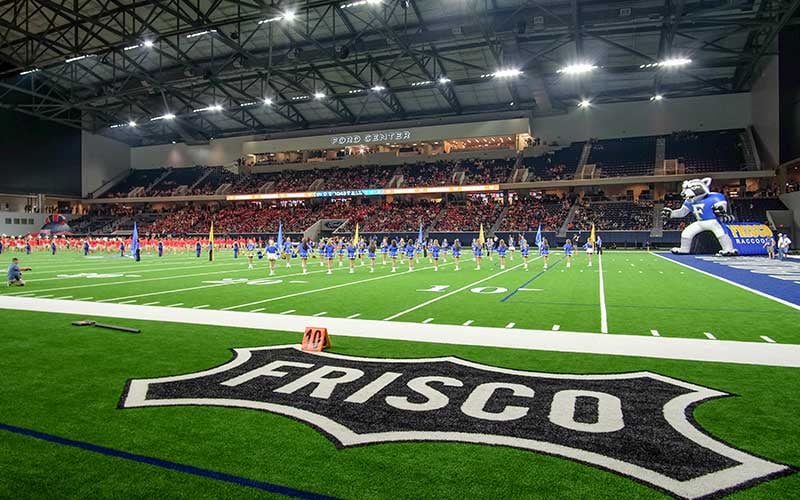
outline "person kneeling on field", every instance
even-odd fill
[[[26,267],[20,268],[18,262],[18,258],[14,257],[11,264],[8,268],[7,275],[7,286],[23,286],[26,284],[22,278],[22,271],[29,271],[32,269],[30,267]]]

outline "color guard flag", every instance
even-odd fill
[[[423,226],[421,223],[419,226],[418,239],[418,243],[420,243],[421,244],[423,240]]]
[[[214,258],[213,256],[214,240],[214,226],[213,219],[211,223],[208,239],[209,241],[209,261],[213,262]]]
[[[353,243],[356,244],[358,243],[359,237],[359,225],[357,222],[353,238]]]
[[[542,241],[541,224],[539,224],[535,237],[535,246],[540,247],[542,243]]]
[[[283,239],[282,222],[279,222],[279,225],[277,237],[276,244],[278,248],[279,252],[283,252]]]
[[[592,243],[593,247],[595,245],[596,241],[595,227],[594,223],[592,223],[590,235],[588,241]]]
[[[138,229],[137,224],[134,220],[134,226],[132,235],[131,248],[131,256],[136,258],[136,253],[139,248],[139,244]]]
[[[485,239],[484,230],[483,224],[481,224],[478,238],[478,243],[482,245],[485,243]]]

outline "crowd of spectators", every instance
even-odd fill
[[[608,230],[651,230],[653,225],[653,205],[651,201],[641,201],[601,202],[580,204],[575,210],[569,229],[573,229],[586,231],[591,229],[593,223],[597,229]]]
[[[465,171],[465,184],[487,184],[507,182],[512,175],[516,161],[515,157],[510,159],[484,160],[465,161],[461,163]]]
[[[466,231],[475,231],[480,229],[481,223],[487,232],[496,221],[503,209],[503,204],[489,199],[481,199],[479,200],[469,200],[464,204],[450,204],[444,208],[444,212],[436,223],[433,229],[436,231],[451,232]]]
[[[376,205],[364,222],[362,232],[384,232],[417,231],[420,225],[427,229],[438,214],[442,206],[438,203],[422,201],[418,202],[393,202]]]
[[[513,202],[509,208],[500,226],[500,231],[516,231],[525,232],[537,230],[540,223],[544,231],[557,231],[565,220],[570,208],[568,200],[551,202],[547,202],[531,199],[524,199]]]

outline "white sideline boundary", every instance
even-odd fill
[[[800,345],[662,337],[558,331],[496,328],[490,327],[432,324],[324,317],[292,316],[268,313],[256,314],[245,312],[204,309],[168,308],[152,306],[1,296],[0,309],[18,310],[140,320],[295,332],[299,337],[308,324],[328,328],[332,335],[354,337],[533,350],[642,357],[680,360],[790,367],[800,367]]]

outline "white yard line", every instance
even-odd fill
[[[252,313],[260,312],[264,310],[266,308],[258,308],[253,310],[249,311]]]
[[[325,316],[327,313],[327,311],[323,311],[312,315],[314,317],[318,317]]]
[[[660,332],[659,334],[658,330],[651,329],[650,332],[652,336],[656,337],[660,337]]]
[[[66,295],[68,296],[54,297],[56,298],[52,300],[61,300],[70,299],[74,296],[70,295]]]
[[[712,340],[716,340],[716,338],[712,333],[708,332],[704,332],[704,334],[708,339]]]
[[[764,340],[766,342],[771,343],[775,343],[775,341],[771,338],[767,336],[763,336],[763,335],[759,337]]]
[[[358,317],[362,314],[358,313],[356,313],[346,317],[348,318],[346,319],[353,319]]]
[[[156,271],[160,272],[171,271],[176,271],[186,269],[198,269],[199,265],[189,266],[184,266],[159,269],[138,269],[134,268],[128,269],[112,269],[104,270],[98,269],[87,262],[82,268],[70,271],[65,271],[58,273],[63,275],[74,274],[80,274],[79,271],[101,274],[133,274],[146,273]],[[88,279],[80,276],[53,276],[55,277],[35,278],[26,281],[37,282],[60,280],[81,279]],[[231,266],[233,264],[222,264],[214,267]],[[104,279],[102,278],[89,278],[92,279]]]
[[[141,320],[255,329],[264,332],[265,339],[270,339],[268,330],[292,332],[297,335],[297,340],[311,320],[317,326],[326,328],[334,337],[338,335],[353,337],[518,349],[612,355],[773,366],[800,367],[800,345],[759,342],[749,342],[668,337],[656,338],[650,336],[569,332],[561,331],[557,333],[547,330],[506,329],[475,326],[466,329],[461,325],[427,324],[327,317],[313,318],[309,316],[283,316],[269,313],[251,314],[246,312],[184,309],[90,302],[63,301],[46,299],[0,296],[0,309],[18,310]]]
[[[782,304],[794,309],[800,310],[800,306],[779,298],[741,284],[716,275],[708,272],[668,258],[658,254],[659,253],[651,253],[655,256],[667,261],[687,268],[697,272],[711,277],[755,294]]]
[[[223,308],[220,310],[225,311],[232,310],[241,308],[294,297],[340,288],[353,285],[405,275],[407,273],[398,273],[394,274],[388,274],[381,276],[348,282],[315,289],[298,292],[282,296],[273,297],[243,304],[236,305]],[[432,266],[421,268],[421,270],[434,268]],[[443,263],[440,267],[448,265]],[[327,272],[323,270],[315,272]]]
[[[560,329],[560,325],[556,324],[554,326],[553,324],[552,331],[559,331]]]
[[[523,265],[522,263],[518,264],[518,265],[511,267],[482,279],[469,284],[448,293],[439,296],[385,318],[384,321],[392,320],[411,312],[458,293],[476,286],[477,285],[484,282],[506,273]]]
[[[142,305],[147,306],[155,305],[161,303],[158,301],[153,301],[155,302],[150,302],[142,304]]]
[[[183,305],[183,303],[174,303],[176,304],[172,304],[165,306],[168,307],[178,307]]]
[[[600,310],[601,333],[608,333],[608,327],[606,303],[605,293],[604,286],[604,276],[602,264],[602,255],[598,255],[599,277]]]
[[[514,322],[510,322],[504,327],[507,329],[511,329],[515,327],[515,323]]]
[[[121,301],[123,302],[118,302],[118,304],[128,304],[137,302],[137,300],[135,299],[130,299],[132,300]]]
[[[54,296],[51,294],[47,294],[49,295],[43,295],[37,297],[39,298],[49,298]]]
[[[464,322],[462,326],[469,326],[475,321],[473,320],[469,320],[465,322]]]
[[[192,309],[203,309],[209,307],[209,305],[207,304],[203,305],[201,305],[192,307]]]
[[[424,320],[423,319],[422,323],[425,324],[431,323],[434,319],[435,318],[428,318]]]
[[[278,314],[283,315],[287,315],[296,312],[296,310],[294,309],[289,309],[291,310],[284,311]]]
[[[78,301],[84,301],[91,300],[95,297],[81,297],[83,298],[74,299]]]

